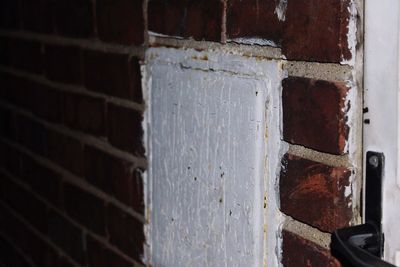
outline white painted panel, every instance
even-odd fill
[[[365,5],[365,94],[365,106],[369,108],[369,112],[364,116],[371,121],[364,128],[364,152],[371,150],[385,153],[385,169],[383,185],[383,229],[385,236],[385,259],[394,264],[396,263],[396,251],[400,251],[400,231],[398,225],[400,221],[400,197],[398,165],[399,161],[399,104],[398,99],[399,77],[399,32],[400,2],[396,0],[386,0],[382,1],[366,0]]]
[[[149,156],[149,208],[150,226],[147,233],[151,249],[149,253],[152,263],[156,266],[262,266],[264,251],[276,251],[278,214],[268,222],[272,233],[270,239],[271,248],[264,249],[264,215],[269,212],[264,210],[264,194],[269,184],[274,185],[279,156],[279,115],[280,65],[273,61],[266,62],[234,56],[166,49],[150,49],[147,53],[146,71],[148,91],[147,132]],[[270,198],[271,215],[277,214],[274,186]],[[276,256],[274,252],[268,261],[277,266]],[[267,159],[267,151],[272,153],[273,160]],[[266,126],[270,122],[267,139]],[[267,172],[274,176],[268,178]]]

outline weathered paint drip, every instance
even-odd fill
[[[280,134],[279,126],[281,66],[277,61],[263,61],[231,55],[160,48],[152,48],[146,52],[146,96],[148,108],[145,115],[145,121],[149,165],[147,197],[149,206],[147,217],[151,223],[145,228],[150,248],[147,256],[155,266],[262,266],[265,250],[269,256],[266,263],[270,266],[278,266],[276,253],[278,228],[281,216],[277,206],[276,177],[279,172]],[[267,224],[268,232],[266,241],[263,234],[263,224]],[[264,207],[264,194],[268,196],[268,205]]]
[[[275,12],[277,16],[280,21],[285,21],[286,10],[287,8],[288,0],[277,0],[280,2],[278,2],[276,7]]]
[[[347,60],[342,58],[341,64],[346,64],[351,66],[355,66],[356,60],[356,54],[357,34],[357,12],[356,3],[352,0],[349,5],[348,10],[349,14],[350,14],[348,26],[347,38],[348,48],[351,54],[351,59]]]

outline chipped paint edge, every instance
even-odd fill
[[[349,65],[354,67],[356,64],[356,57],[357,35],[357,17],[358,13],[357,9],[357,5],[354,0],[352,0],[347,8],[349,13],[349,18],[348,27],[347,38],[348,48],[351,54],[351,58],[347,60],[343,58],[343,54],[342,56],[342,60],[339,64],[345,65]]]
[[[143,140],[145,151],[145,155],[149,162],[151,162],[151,145],[149,142],[151,133],[151,127],[150,123],[151,119],[151,105],[150,98],[152,85],[152,81],[150,73],[149,67],[145,62],[141,65],[142,85],[142,93],[144,101],[146,108],[143,115],[142,127],[143,129]],[[151,266],[152,245],[150,236],[151,230],[151,216],[152,204],[151,200],[152,186],[150,176],[150,168],[148,168],[143,174],[144,205],[145,205],[145,223],[144,227],[145,241],[143,245],[144,247],[144,254],[142,260],[147,266]]]

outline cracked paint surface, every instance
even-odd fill
[[[180,51],[172,49],[150,49],[147,54],[147,76],[149,80],[147,121],[149,129],[147,139],[149,152],[149,188],[147,193],[151,203],[149,212],[150,228],[147,234],[150,246],[151,262],[156,266],[262,266],[265,242],[263,230],[265,212],[264,201],[265,188],[269,178],[266,171],[269,162],[266,158],[269,145],[266,139],[266,128],[268,113],[276,102],[271,95],[279,96],[280,72],[279,63],[272,61],[259,61],[231,55],[221,55],[191,51]],[[277,122],[276,129],[272,131],[270,139],[279,142]],[[273,225],[271,221],[271,244],[277,242]],[[271,207],[277,208],[271,202]],[[268,197],[274,202],[275,198]]]

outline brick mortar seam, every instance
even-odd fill
[[[72,85],[61,83],[51,81],[40,75],[32,74],[31,73],[4,66],[0,64],[0,72],[13,75],[21,78],[25,78],[30,80],[47,86],[53,90],[58,91],[79,94],[83,96],[88,96],[105,100],[106,104],[110,103],[124,107],[133,109],[137,111],[143,112],[145,108],[145,104],[139,104],[131,101],[116,97],[88,90],[82,86]]]
[[[69,262],[73,263],[77,267],[82,267],[72,259],[69,255],[64,252],[62,248],[59,247],[55,244],[45,235],[33,227],[25,218],[6,203],[0,200],[0,205],[7,209],[10,212],[32,232],[43,241],[45,242],[54,249],[56,249],[63,257],[67,258]],[[134,260],[124,254],[115,247],[108,242],[104,239],[97,236],[87,231],[85,227],[81,227],[84,238],[86,239],[86,234],[100,242],[113,252],[120,256],[126,260],[133,264],[139,264]],[[68,217],[61,213],[57,210],[54,210],[59,214],[60,214],[75,226],[80,226]]]
[[[116,157],[123,160],[133,163],[137,167],[143,168],[147,168],[147,160],[143,157],[138,157],[134,156],[128,152],[123,151],[116,148],[110,144],[98,138],[69,128],[62,125],[51,123],[38,117],[30,112],[17,106],[8,103],[0,100],[0,107],[7,109],[17,114],[25,116],[36,122],[40,124],[46,128],[57,132],[65,135],[79,141],[85,145],[92,146],[106,153]]]
[[[326,249],[330,250],[330,233],[323,232],[309,225],[293,219],[292,217],[285,215],[283,215],[285,218],[284,222],[282,226],[282,229],[298,235]]]
[[[23,31],[14,31],[10,30],[0,29],[0,37],[4,37],[20,39],[30,41],[36,41],[41,42],[45,44],[52,44],[66,46],[76,46],[80,47],[84,49],[89,49],[103,52],[107,52],[123,54],[143,58],[146,48],[145,46],[132,46],[122,45],[114,43],[108,43],[95,39],[81,39],[52,35],[36,33],[29,32]]]
[[[289,154],[303,158],[309,160],[325,164],[334,167],[339,167],[352,168],[352,164],[350,163],[349,154],[340,155],[336,155],[320,152],[300,145],[296,145],[282,141],[284,143],[289,147],[288,152]]]
[[[301,77],[313,79],[330,81],[337,82],[347,82],[352,79],[352,74],[353,68],[348,65],[342,65],[334,63],[320,63],[316,62],[296,61],[289,61],[285,60],[283,63],[283,67],[287,72],[288,76],[297,77]]]
[[[20,152],[33,158],[37,161],[44,166],[49,168],[57,173],[62,175],[63,179],[62,181],[76,186],[87,193],[92,195],[114,205],[120,209],[124,210],[128,214],[132,216],[139,221],[143,223],[146,223],[144,216],[140,214],[135,211],[130,207],[122,203],[118,200],[102,191],[96,187],[87,182],[83,177],[79,177],[73,174],[67,170],[47,159],[32,152],[18,144],[9,141],[4,139],[5,138],[0,138],[0,142],[1,141],[11,146],[16,149]],[[0,167],[0,171],[11,176],[11,175]]]

